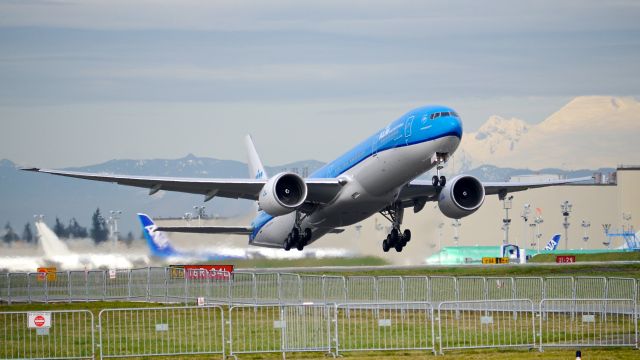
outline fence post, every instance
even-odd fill
[[[68,298],[68,303],[70,303],[72,302],[71,285],[70,272],[68,269],[67,274],[67,280]]]
[[[278,304],[282,305],[281,286],[281,275],[278,271],[276,281],[277,290]],[[283,355],[284,357],[284,352]]]
[[[404,276],[400,276],[401,295],[401,301],[404,302],[406,301],[405,292],[404,280]]]
[[[107,293],[107,270],[102,270],[103,284],[103,301],[107,300],[106,299]]]
[[[187,279],[188,281],[187,271],[185,270],[183,271],[184,283],[184,302],[186,307],[188,304],[188,284],[189,286]]]
[[[127,287],[128,291],[127,298],[129,300],[131,300],[131,285],[132,271],[133,270],[129,269],[127,271],[128,278],[127,281],[128,282]]]
[[[379,298],[378,278],[378,276],[374,276],[373,279],[373,284],[375,297],[375,301],[378,302],[380,301]]]
[[[10,273],[7,273],[7,278],[8,290],[7,288],[8,304],[11,305],[12,303],[11,286],[11,278]],[[635,284],[634,285],[635,287]]]
[[[150,298],[151,280],[151,275],[150,268],[148,265],[147,269],[146,286],[146,294],[147,302],[150,302]]]

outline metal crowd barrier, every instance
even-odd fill
[[[85,310],[75,310],[71,311],[44,311],[22,312],[0,312],[0,359],[81,359],[94,358],[94,318],[92,312]]]
[[[123,309],[106,309],[99,312],[99,332],[100,358],[114,358],[152,356],[178,356],[204,354],[220,354],[223,359],[225,352],[224,316],[222,308],[218,306],[202,306],[196,307],[127,308]]]
[[[330,330],[331,319],[329,313],[330,307],[323,305],[273,305],[262,304],[258,305],[250,305],[230,306],[229,311],[229,355],[237,359],[238,354],[282,353],[284,357],[287,352],[320,352],[331,353]]]
[[[540,311],[539,330],[541,335],[540,342],[540,351],[545,347],[570,347],[581,346],[585,347],[632,346],[638,347],[638,314],[635,301],[628,299],[543,299],[540,304]]]
[[[357,303],[339,304],[335,306],[334,322],[335,354],[338,355],[342,352],[361,351],[419,350],[435,352],[433,309],[431,303],[419,302],[389,303]]]
[[[446,350],[480,348],[501,348],[524,347],[532,348],[536,346],[535,316],[534,303],[528,299],[510,300],[442,302],[438,308],[438,321],[439,347],[441,354]]]
[[[536,308],[530,299],[472,301],[442,301],[436,310],[430,302],[373,302],[330,304],[267,304],[233,305],[228,308],[228,317],[222,306],[203,306],[106,309],[99,312],[97,328],[92,313],[86,310],[70,311],[0,312],[0,359],[79,359],[169,356],[182,357],[201,354],[215,354],[237,358],[244,354],[279,353],[304,352],[322,352],[336,356],[346,352],[371,351],[425,351],[434,353],[460,349],[493,348],[504,349],[518,347],[545,349],[551,347],[638,347],[638,310],[636,301],[631,299],[543,299]]]
[[[472,277],[432,276],[339,276],[305,275],[282,273],[255,273],[238,271],[220,276],[189,277],[179,268],[150,268],[118,270],[74,271],[50,273],[51,277],[36,273],[0,273],[0,302],[62,302],[104,300],[119,300],[193,304],[199,298],[205,298],[207,302],[223,304],[281,304],[309,302],[322,303],[400,302],[411,301],[431,302],[436,308],[440,302],[460,301],[519,299],[528,299],[537,304],[543,299],[576,299],[589,298],[612,299],[620,298],[640,300],[638,292],[639,282],[632,278],[580,277]]]

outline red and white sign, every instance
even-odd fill
[[[556,257],[556,263],[575,263],[576,261],[576,257],[573,255],[559,255],[557,256]]]
[[[234,265],[184,265],[184,270],[185,278],[190,279],[210,279],[227,280],[231,279],[232,274],[234,270]]]
[[[51,327],[51,312],[28,312],[28,328],[47,328]]]

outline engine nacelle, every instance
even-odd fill
[[[458,219],[470,215],[479,209],[484,202],[485,194],[484,185],[476,178],[469,175],[458,175],[446,183],[445,187],[441,190],[438,201],[438,205],[441,212],[446,216],[453,219]]]
[[[276,175],[268,180],[261,191],[258,199],[259,207],[270,215],[275,216],[280,216],[291,212],[303,204],[307,196],[307,186],[303,179],[299,176],[293,173],[283,172]]]

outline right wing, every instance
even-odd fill
[[[184,178],[101,174],[34,168],[23,168],[22,170],[28,171],[96,181],[107,182],[150,189],[149,194],[151,195],[161,190],[205,195],[205,202],[215,197],[223,197],[227,198],[257,200],[262,189],[268,180],[264,178],[258,179],[238,179]],[[327,203],[337,195],[341,188],[338,179],[332,178],[325,179],[303,179],[308,186],[307,203]]]

